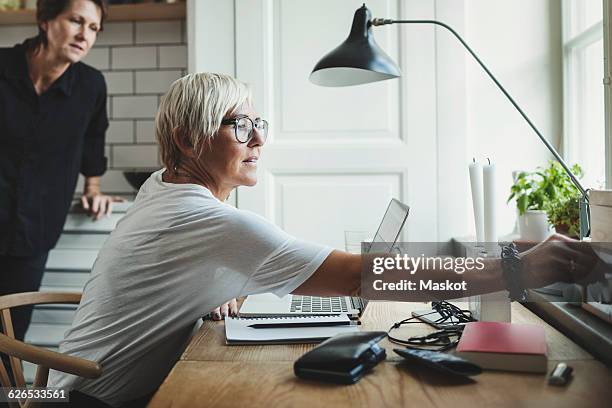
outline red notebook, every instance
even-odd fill
[[[456,350],[456,355],[479,365],[485,369],[547,373],[547,347],[544,329],[540,326],[528,324],[517,324],[497,322],[471,322],[466,325]]]

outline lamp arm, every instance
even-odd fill
[[[452,33],[468,51],[511,103],[538,136],[555,158],[562,166],[582,195],[584,200],[588,200],[588,196],[585,189],[562,158],[554,148],[536,127],[516,102],[496,78],[476,54],[453,28],[442,22],[434,20],[399,20],[376,18],[371,21],[372,26],[376,26],[400,23],[403,24],[433,24],[443,27]]]

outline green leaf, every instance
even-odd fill
[[[550,160],[546,167],[538,167],[534,172],[520,171],[515,182],[511,187],[507,203],[514,198],[520,214],[524,214],[527,209],[538,209],[547,211],[554,211],[553,208],[557,208],[559,204],[566,201],[571,198],[579,197],[579,192],[561,165],[558,162]],[[579,165],[575,164],[571,167],[573,173],[578,177],[582,177],[582,170]]]

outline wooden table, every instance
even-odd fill
[[[545,375],[487,371],[476,377],[474,383],[456,382],[425,369],[409,365],[392,351],[396,346],[384,339],[381,344],[387,351],[387,360],[379,365],[356,385],[345,386],[299,380],[293,373],[293,362],[314,345],[226,346],[224,342],[224,327],[222,322],[207,321],[192,340],[149,404],[150,408],[169,407],[281,407],[285,406],[326,407],[400,407],[404,406],[427,407],[527,407],[604,407],[612,401],[612,371],[566,337],[519,304],[512,304],[512,322],[541,324],[545,329],[549,348],[549,370],[559,361],[565,361],[574,367],[574,377],[568,387],[554,387],[547,384]],[[409,316],[411,311],[428,309],[423,303],[370,302],[362,319],[364,330],[387,330],[394,322]],[[425,324],[415,324],[396,333],[407,336],[432,330]]]

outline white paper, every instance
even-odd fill
[[[304,323],[314,322],[318,323],[325,322],[350,322],[350,319],[345,315],[339,315],[335,316],[297,317],[261,318],[238,318],[226,317],[225,322],[226,343],[284,343],[311,342],[326,338],[332,337],[337,334],[354,332],[359,331],[359,326],[353,325],[347,325],[320,327],[269,328],[263,329],[259,329],[248,327],[249,325],[258,324],[271,324]]]

